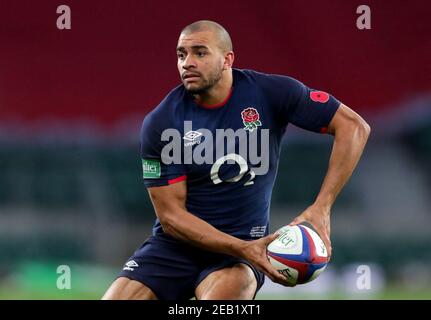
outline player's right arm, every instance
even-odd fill
[[[186,202],[187,190],[185,180],[171,185],[147,188],[156,213],[165,233],[179,240],[203,249],[242,258],[250,262],[257,268],[268,276],[273,281],[287,286],[285,279],[269,262],[267,256],[267,247],[278,235],[273,234],[257,240],[249,241],[245,241],[232,236],[218,230],[211,225],[187,211],[185,204]]]

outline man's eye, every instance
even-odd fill
[[[178,59],[182,59],[180,60],[184,59],[185,55],[182,53],[178,53],[177,55]]]
[[[206,52],[199,52],[197,53],[198,57],[204,57],[206,54]]]

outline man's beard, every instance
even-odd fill
[[[203,79],[201,75],[201,80],[203,80],[203,81],[202,85],[196,88],[187,89],[185,85],[186,90],[191,94],[202,94],[207,92],[219,82],[222,77],[222,69],[220,69],[209,75],[207,80]]]

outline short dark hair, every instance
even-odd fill
[[[201,31],[212,31],[218,36],[218,40],[219,46],[224,52],[232,51],[233,47],[230,35],[229,34],[224,27],[217,23],[213,21],[207,20],[201,20],[193,23],[185,27],[181,32],[181,34],[188,34]]]

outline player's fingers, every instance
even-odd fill
[[[295,285],[291,283],[290,284],[287,280],[283,275],[283,280],[279,281],[279,280],[274,281],[284,286],[289,287],[294,287]]]
[[[273,279],[273,278],[278,279],[276,278],[280,279],[283,277],[275,268],[270,262],[268,256],[268,259],[262,259],[260,265],[261,268],[263,272]]]
[[[269,276],[271,280],[272,281],[276,283],[280,284],[284,286],[292,287],[295,285],[293,285],[287,281],[286,277],[277,271],[277,274],[279,275],[271,275]]]
[[[301,223],[305,221],[305,219],[301,216],[299,216],[295,218],[289,225],[289,226],[293,226]]]
[[[281,274],[268,262],[266,262],[262,267],[264,273],[274,282],[281,283],[285,282],[285,277]]]
[[[328,259],[329,260],[332,254],[332,248],[330,238],[329,238],[327,233],[325,232],[318,232],[321,237],[323,242],[324,242],[326,249],[327,249]]]
[[[261,267],[261,271],[265,273],[273,282],[280,284],[284,286],[292,287],[295,286],[288,282],[285,276],[275,269],[273,265],[267,260],[259,267]]]
[[[277,233],[271,234],[263,238],[262,237],[262,241],[266,244],[265,245],[271,244],[270,243],[273,241],[278,238],[279,234],[279,233],[275,232]]]
[[[328,261],[331,258],[332,254],[332,247],[331,242],[327,236],[325,236],[326,240],[324,240],[324,242],[328,252]]]

